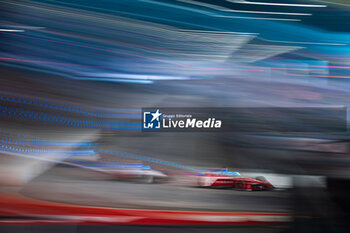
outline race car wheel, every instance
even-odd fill
[[[235,188],[238,189],[245,189],[246,187],[246,182],[243,180],[238,180],[237,182],[236,180]]]
[[[154,177],[150,175],[146,175],[142,177],[142,183],[150,184],[154,183]]]
[[[265,190],[265,187],[263,185],[259,184],[252,184],[252,190],[256,190],[254,191],[259,190]]]

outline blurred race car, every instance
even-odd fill
[[[131,162],[118,162],[116,163],[95,163],[92,165],[94,170],[108,175],[116,179],[123,180],[127,180],[140,182],[145,183],[153,183],[159,181],[165,180],[168,176],[161,172],[160,171],[154,170],[149,166],[141,163]]]
[[[210,170],[203,173],[205,174],[198,176],[198,184],[200,187],[215,188],[232,188],[240,190],[252,191],[263,190],[270,190],[275,187],[270,183],[262,176],[254,178],[242,177],[239,172],[228,171],[228,169],[217,169],[215,170]]]

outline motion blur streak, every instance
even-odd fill
[[[1,0],[0,6],[0,233],[95,233],[129,232],[158,233],[295,232],[307,233],[350,232],[350,158],[349,154],[350,58],[350,2],[345,0],[75,0]]]
[[[307,4],[293,4],[279,3],[261,2],[252,1],[238,0],[225,0],[227,1],[237,3],[244,4],[248,4],[265,5],[280,6],[303,7],[327,7],[327,5],[323,5]]]
[[[160,3],[156,1],[150,0],[139,0],[141,1],[150,3],[163,6],[166,6],[179,9],[195,12],[214,17],[232,18],[250,20],[267,20],[286,21],[301,21],[298,19],[293,19],[275,18],[271,18],[253,17],[235,16],[231,15],[217,14],[206,11],[190,8],[177,5],[170,4],[164,3]],[[219,8],[209,4],[203,4],[195,3],[195,5],[198,5],[207,7],[212,8],[217,10]],[[246,12],[227,9],[226,11],[230,12],[249,13],[249,12],[245,11]],[[186,1],[182,1],[185,2],[194,4],[192,3],[194,2]],[[250,12],[251,13],[257,13],[259,14],[263,12]]]
[[[233,10],[221,7],[217,7],[216,5],[202,3],[194,1],[188,0],[177,0],[177,1],[202,6],[210,8],[221,11],[226,11],[240,13],[249,13],[266,14],[272,14],[297,15],[310,15],[312,14],[299,13],[295,13],[277,12],[271,12],[253,11],[245,11]]]

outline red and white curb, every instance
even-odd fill
[[[28,224],[32,225],[49,224],[104,224],[127,225],[248,225],[277,224],[288,223],[292,221],[291,215],[284,213],[267,213],[245,212],[213,212],[191,211],[174,211],[152,210],[126,209],[81,206],[55,203],[35,200],[12,194],[0,195],[0,225],[24,225]]]

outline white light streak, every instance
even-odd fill
[[[147,2],[151,4],[166,6],[170,7],[199,13],[213,17],[232,18],[242,19],[253,20],[265,20],[284,21],[302,21],[299,19],[293,19],[277,18],[273,18],[253,17],[247,17],[239,16],[223,15],[212,13],[202,10],[196,9],[189,7],[180,6],[172,4],[164,3],[151,0],[140,0],[138,1]]]
[[[278,12],[271,12],[257,11],[253,11],[237,10],[231,9],[224,7],[219,6],[211,4],[205,3],[189,0],[175,0],[177,1],[187,3],[189,4],[201,6],[209,8],[220,11],[228,12],[241,13],[263,14],[268,14],[287,15],[299,15],[308,16],[313,14],[307,13],[296,13]]]
[[[0,31],[7,32],[24,32],[24,30],[12,29],[0,29]]]
[[[300,7],[327,7],[327,5],[323,5],[307,4],[295,4],[277,3],[259,2],[254,2],[242,0],[226,0],[226,1],[234,3],[245,4],[261,5],[278,6],[283,6]]]
[[[306,42],[290,41],[284,41],[274,40],[270,40],[259,37],[259,39],[266,41],[273,42],[283,43],[287,43],[304,44],[319,45],[323,45],[340,46],[345,46],[348,44],[338,43],[331,43],[323,42],[325,43],[319,42]]]

